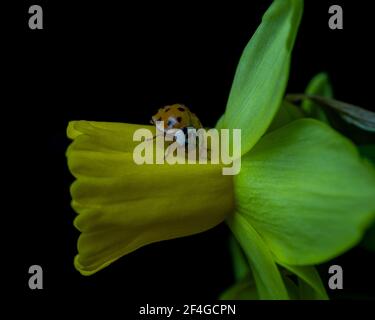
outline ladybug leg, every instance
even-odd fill
[[[173,142],[178,144],[178,148],[183,148],[185,152],[186,149],[185,148],[187,141],[187,139],[185,135],[184,130],[182,130],[183,134],[184,135],[179,134],[182,132],[179,130],[174,134],[173,138]],[[168,157],[170,153],[170,149],[168,148],[167,147],[167,152],[164,157],[164,160]]]
[[[152,137],[154,138],[149,138],[144,141],[151,141],[157,139],[155,138],[161,135],[156,135],[154,136]]]

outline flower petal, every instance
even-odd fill
[[[366,231],[365,235],[361,244],[366,248],[370,250],[375,251],[375,220],[374,222],[370,228]],[[368,144],[370,145],[363,145],[357,146],[359,151],[361,155],[368,159],[373,164],[375,164],[375,145],[374,145]]]
[[[366,145],[362,145],[358,146],[359,151],[361,155],[368,159],[375,165],[375,144],[370,144]]]
[[[269,249],[266,244],[257,232],[243,215],[239,213],[236,213],[227,219],[227,223],[242,247],[249,262],[255,281],[258,293],[260,299],[288,299],[288,294],[280,273]]]
[[[69,147],[67,151],[68,152],[77,148],[86,148],[84,150],[106,151],[127,152],[132,152],[134,148],[139,142],[133,140],[133,133],[139,129],[148,129],[155,135],[155,127],[148,125],[127,124],[121,123],[109,122],[81,121],[72,121],[68,124],[67,133],[68,138],[75,140],[78,137],[80,137],[78,144],[74,141]]]
[[[372,224],[372,225],[366,232],[362,242],[362,246],[370,250],[375,252],[375,223]]]
[[[230,129],[237,128],[242,129],[242,154],[246,153],[259,139],[263,135],[270,124],[282,100],[288,79],[291,53],[303,10],[303,1],[297,0],[275,0],[263,17],[261,24],[244,50],[237,68],[228,101],[223,121],[225,127]]]
[[[315,267],[311,266],[293,266],[285,264],[280,263],[282,266],[290,271],[294,274],[298,276],[298,280],[299,284],[298,288],[299,290],[299,298],[302,300],[327,300],[328,296],[324,287],[321,279]]]
[[[328,299],[326,292],[319,275],[315,268],[312,266],[292,266],[275,261],[284,268],[280,272],[285,286],[287,290],[290,299],[305,300],[324,300]],[[227,300],[234,300],[238,299],[242,300],[247,299],[252,300],[259,299],[255,282],[249,265],[241,247],[235,238],[230,238],[230,246],[235,278],[235,284],[230,287],[221,294],[220,299]],[[298,277],[298,285],[295,283],[287,276],[294,275]],[[292,272],[287,274],[286,270]]]
[[[208,229],[220,223],[232,211],[233,205],[232,176],[222,176],[222,165],[178,164],[154,164],[136,165],[133,160],[133,149],[137,143],[132,140],[134,131],[139,128],[148,128],[148,126],[108,123],[82,122],[72,122],[68,131],[74,140],[67,152],[69,170],[78,179],[71,185],[72,206],[78,215],[74,222],[75,226],[82,232],[78,241],[78,254],[75,259],[75,266],[83,275],[91,275],[122,256],[140,247],[153,242],[194,234]]]
[[[225,128],[224,118],[225,114],[223,114],[219,119],[216,124],[215,127],[215,128],[219,130]]]
[[[233,285],[228,288],[220,295],[219,299],[222,300],[259,300],[259,298],[256,285],[252,278],[250,277],[246,277],[241,280],[236,281]]]
[[[238,281],[233,285],[226,289],[220,296],[220,300],[259,300],[259,297],[256,285],[254,281],[250,275]],[[289,296],[291,300],[299,300],[300,296],[299,287],[290,279],[286,275],[282,274],[282,277]]]
[[[303,118],[304,116],[301,110],[295,105],[289,102],[284,100],[281,105],[266,132],[270,132],[282,127],[296,120]]]
[[[356,244],[361,238],[365,229],[375,219],[375,169],[361,158],[351,142],[323,123],[312,119],[301,119],[264,136],[251,152],[242,158],[242,166],[240,174],[235,177],[235,192],[237,209],[248,223],[257,230],[280,263],[292,265],[310,265],[317,264],[335,257]]]
[[[232,234],[229,240],[229,244],[232,261],[234,276],[235,280],[237,281],[241,280],[249,273],[250,269],[247,261],[243,251],[241,247],[238,242]]]

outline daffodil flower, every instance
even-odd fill
[[[82,121],[71,121],[68,127],[68,135],[73,141],[67,152],[69,170],[77,178],[71,187],[72,206],[78,215],[73,223],[81,232],[78,242],[78,254],[75,258],[75,267],[84,275],[91,275],[128,253],[148,244],[204,231],[224,221],[228,224],[244,253],[255,285],[257,297],[263,299],[287,299],[295,297],[285,276],[286,270],[298,276],[310,297],[323,299],[327,297],[319,276],[312,266],[329,260],[355,245],[375,216],[375,169],[361,158],[352,143],[322,122],[311,119],[299,119],[298,113],[285,117],[294,106],[281,103],[287,83],[292,49],[303,10],[303,2],[299,0],[275,0],[265,14],[259,27],[245,49],[238,66],[224,115],[219,120],[216,128],[241,129],[241,172],[234,176],[222,175],[222,165],[203,164],[158,164],[138,165],[133,162],[133,151],[138,142],[133,142],[133,133],[140,128],[156,129],[143,125]]]

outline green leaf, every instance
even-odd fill
[[[298,276],[298,280],[299,284],[298,286],[299,294],[299,298],[303,300],[327,300],[328,298],[326,291],[318,273],[313,266],[295,266],[279,263],[281,265],[290,271],[294,274]]]
[[[227,219],[227,222],[233,233],[243,249],[251,267],[260,299],[288,299],[288,295],[280,273],[269,249],[260,236],[248,222],[246,218],[239,213],[236,213]]]
[[[261,24],[244,50],[237,68],[226,108],[224,121],[225,127],[230,129],[237,128],[242,129],[242,154],[246,153],[259,139],[265,133],[281,103],[288,80],[291,54],[303,9],[303,0],[275,0],[263,17]]]
[[[240,246],[237,241],[232,235],[229,240],[230,251],[232,259],[234,275],[236,281],[243,279],[249,272],[250,268],[245,257],[241,247]]]
[[[336,110],[345,121],[363,130],[371,132],[375,132],[375,113],[355,105],[333,99],[315,95],[293,94],[289,94],[286,98],[289,102],[294,102],[307,99],[312,101],[322,106]]]
[[[307,87],[305,93],[309,95],[316,95],[330,98],[333,97],[333,92],[331,84],[328,75],[325,73],[319,73],[313,78],[312,78]],[[313,101],[309,100],[304,100],[302,103],[302,109],[305,113],[308,116],[324,122],[329,123],[326,115],[324,111],[321,106],[317,103]]]
[[[294,266],[282,265],[285,269],[280,270],[281,275],[289,296],[293,300],[324,300],[328,299],[326,292],[318,273],[317,272],[314,267],[308,266]],[[238,280],[220,295],[220,300],[258,300],[259,297],[256,285],[251,273],[248,272],[245,276]],[[294,282],[290,277],[296,275],[299,282]]]
[[[221,300],[258,300],[259,298],[257,290],[255,283],[252,278],[248,276],[237,282],[222,293],[219,298]]]
[[[299,300],[299,289],[296,283],[284,272],[282,272],[286,270],[281,270],[282,277],[285,285],[287,289],[288,294],[291,300]]]
[[[369,250],[374,251],[375,251],[375,222],[366,232],[362,242],[362,246]]]
[[[313,266],[294,266],[278,263],[280,265],[286,269],[286,270],[281,270],[281,275],[289,296],[292,300],[324,300],[328,299],[326,292],[318,273]],[[220,299],[227,300],[255,300],[259,299],[255,282],[251,270],[241,247],[234,237],[232,236],[229,243],[233,262],[235,279],[235,283],[221,294]],[[296,275],[298,278],[298,285],[290,279],[290,275]],[[289,273],[285,272],[288,269]]]
[[[289,102],[284,100],[281,105],[276,114],[271,124],[267,130],[267,132],[270,132],[282,127],[293,121],[297,120],[304,117],[304,116],[301,110],[295,105]]]
[[[237,208],[240,214],[259,234],[280,263],[292,265],[314,265],[330,259],[342,253],[357,244],[363,235],[364,231],[375,219],[375,170],[360,157],[356,148],[351,142],[323,123],[312,119],[301,119],[268,134],[247,154],[242,157],[242,165],[240,174],[234,177]]]
[[[219,299],[224,300],[259,300],[259,297],[256,285],[252,278],[248,276],[239,281],[238,281],[227,289],[220,295]],[[293,300],[300,300],[300,290],[298,286],[286,275],[282,274],[282,277],[289,296]]]
[[[369,145],[362,145],[358,146],[358,147],[360,154],[368,159],[374,164],[375,164],[375,144],[371,144]]]
[[[219,119],[216,124],[215,127],[215,128],[219,130],[225,128],[225,123],[224,118],[225,120],[225,114],[223,114]]]
[[[372,224],[372,225],[366,232],[362,242],[362,246],[369,250],[374,251],[375,251],[375,223]],[[361,155],[370,160],[372,164],[375,164],[375,145],[374,145],[368,144],[370,145],[362,145],[358,146],[359,151]]]

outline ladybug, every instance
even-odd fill
[[[189,108],[182,104],[175,104],[169,105],[159,109],[157,113],[150,119],[151,124],[156,124],[159,131],[160,131],[165,135],[173,135],[174,140],[182,147],[187,147],[189,149],[196,146],[189,146],[188,142],[191,141],[197,140],[197,136],[195,133],[192,137],[192,132],[188,129],[198,129],[203,128],[202,124],[198,118],[195,114],[191,112]],[[158,121],[163,121],[163,127],[157,125]]]
[[[202,124],[196,115],[189,110],[189,108],[182,104],[174,104],[172,105],[168,105],[164,107],[159,109],[157,113],[153,116],[150,122],[154,124],[158,121],[164,121],[164,126],[163,131],[165,132],[171,129],[181,129],[190,127],[196,129],[203,128]]]

